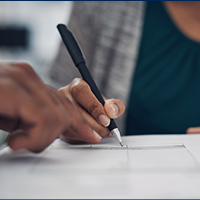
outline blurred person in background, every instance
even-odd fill
[[[80,79],[72,79],[80,76],[78,71],[74,65],[63,43],[62,42],[56,59],[49,72],[52,81],[57,88],[62,87],[59,91],[68,97],[78,109],[84,118],[93,129],[101,136],[109,136],[109,131],[105,128],[109,123],[109,118],[117,118],[121,112],[125,111],[125,105],[127,105],[126,113],[116,120],[119,128],[124,135],[157,134],[169,134],[200,133],[200,108],[199,104],[200,96],[200,8],[200,2],[161,1],[149,2],[140,1],[94,2],[74,2],[73,10],[70,18],[68,27],[73,32],[81,46],[86,57],[87,64],[93,77],[102,93],[108,100],[110,107],[105,104],[103,113],[103,107],[95,99],[86,83]],[[69,136],[65,134],[61,136],[66,142],[74,142]]]

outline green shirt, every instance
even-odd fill
[[[134,76],[128,108],[127,125],[127,135],[140,134],[174,134],[185,133],[186,129],[190,127],[200,126],[200,44],[188,38],[179,31],[167,13],[161,2],[157,1],[153,2],[148,2],[147,5],[145,18],[137,66]]]

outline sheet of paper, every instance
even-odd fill
[[[27,152],[21,152],[14,154],[8,148],[0,153],[0,198],[91,198],[187,198],[200,198],[200,165],[198,159],[196,159],[198,152],[194,150],[194,154],[189,151],[192,146],[192,139],[195,144],[200,143],[200,138],[194,137],[188,137],[188,141],[184,136],[145,136],[123,137],[123,142],[125,145],[122,149],[113,138],[109,138],[103,139],[98,145],[70,145],[58,139],[43,152],[39,154],[34,154]]]

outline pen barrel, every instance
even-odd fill
[[[59,31],[65,45],[68,50],[69,53],[73,61],[76,66],[81,63],[86,61],[83,53],[77,41],[69,29],[63,24],[58,24],[57,27]]]
[[[82,63],[78,65],[77,66],[77,67],[83,78],[88,84],[90,86],[91,90],[93,93],[103,106],[104,106],[105,102],[98,88],[91,75],[86,65],[84,64],[86,63]]]
[[[85,59],[84,55],[75,38],[68,28],[63,24],[59,24],[57,27],[59,31],[65,45],[75,65],[79,70],[83,78],[88,84],[90,86],[91,90],[96,97],[103,106],[104,106],[105,102],[90,73],[85,63]],[[117,127],[114,120],[112,118],[108,127],[109,130],[111,131]]]
[[[109,130],[111,131],[115,129],[116,127],[117,129],[117,126],[114,120],[112,119],[110,119],[110,123],[108,127]]]
[[[90,86],[91,90],[96,97],[103,106],[104,106],[105,102],[99,90],[90,73],[86,65],[84,64],[86,63],[80,63],[77,67],[83,78],[88,84]],[[115,121],[112,119],[111,118],[110,125],[108,127],[109,130],[111,131],[116,128],[117,128]]]

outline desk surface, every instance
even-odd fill
[[[94,145],[79,145],[75,146],[69,145],[58,139],[47,148],[46,150],[39,154],[35,154],[25,151],[14,153],[8,148],[0,151],[0,198],[71,198],[99,198],[110,198],[114,199],[121,198],[193,198],[200,198],[200,134],[196,135],[174,135],[152,136],[131,136],[123,137],[123,143],[127,146],[120,148],[113,138],[104,138],[101,143]]]

